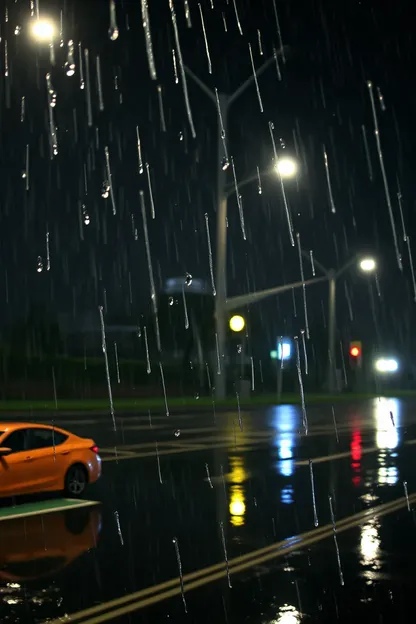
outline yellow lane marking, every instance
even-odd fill
[[[150,587],[75,613],[65,616],[65,622],[78,622],[82,620],[82,624],[96,624],[110,620],[151,605],[181,593],[180,578],[175,578],[155,586]],[[330,537],[334,531],[331,523],[327,525],[281,541],[277,543],[229,560],[228,564],[230,574],[234,575],[249,568],[286,555],[296,550],[306,547]],[[370,519],[390,514],[416,502],[416,494],[411,494],[408,498],[402,497],[390,502],[354,514],[337,522],[337,534],[365,523]],[[182,580],[185,592],[224,578],[226,574],[225,562],[223,561],[206,568],[184,575]],[[58,624],[63,621],[59,618],[54,620],[49,620],[47,624]]]

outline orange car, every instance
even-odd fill
[[[56,427],[31,423],[0,423],[0,497],[4,497],[50,491],[64,491],[67,495],[80,496],[84,491],[87,484],[97,481],[101,474],[101,459],[98,453],[98,448],[92,439],[82,438],[62,429]]]

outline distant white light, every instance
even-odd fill
[[[278,342],[277,347],[277,359],[280,360],[285,360],[290,359],[292,350],[292,347],[290,342]]]
[[[372,258],[365,258],[361,260],[360,265],[361,270],[362,270],[366,272],[370,272],[374,271],[376,267],[376,263],[374,259]]]
[[[376,370],[381,373],[393,373],[397,371],[399,367],[398,361],[392,358],[390,359],[385,358],[381,358],[375,361],[375,366]]]
[[[283,178],[290,178],[296,175],[298,167],[296,162],[294,159],[287,157],[282,157],[284,158],[279,158],[275,166],[277,173]]]
[[[49,42],[53,40],[56,30],[54,23],[50,20],[46,19],[40,19],[33,22],[31,29],[32,35],[34,39],[40,42]]]

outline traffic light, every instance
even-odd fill
[[[351,341],[350,344],[349,350],[350,360],[351,365],[357,367],[361,367],[362,349],[362,345],[361,341]]]

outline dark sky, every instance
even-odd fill
[[[30,2],[17,1],[1,16],[0,143],[0,282],[2,322],[24,315],[34,304],[46,304],[51,311],[78,316],[106,305],[108,314],[137,318],[149,308],[150,295],[139,191],[145,192],[150,245],[157,288],[165,277],[189,274],[210,279],[204,213],[208,214],[215,255],[215,184],[217,163],[217,113],[214,104],[188,79],[187,83],[196,138],[191,137],[181,81],[175,85],[172,56],[175,45],[168,0],[148,0],[157,79],[151,81],[139,2],[115,1],[119,39],[109,40],[109,2],[98,0],[86,2],[39,2],[41,15],[56,18],[55,65],[51,65],[48,46],[30,38]],[[285,185],[294,225],[303,246],[328,266],[338,266],[362,248],[378,255],[380,298],[375,280],[351,272],[346,278],[353,309],[353,321],[349,316],[343,280],[339,285],[339,324],[348,337],[378,330],[382,342],[405,331],[414,314],[413,289],[407,245],[404,241],[397,196],[399,184],[407,235],[414,236],[414,162],[415,130],[414,47],[411,16],[400,3],[275,0],[287,62],[280,62],[281,81],[273,63],[258,80],[264,112],[261,113],[254,83],[232,107],[229,122],[229,153],[233,156],[238,180],[272,166],[273,151],[268,124],[272,121],[277,146],[300,159],[299,177]],[[236,0],[242,36],[238,29],[233,0],[201,0],[212,68],[209,75],[198,2],[189,0],[193,28],[187,28],[183,0],[174,0],[183,60],[210,88],[230,93],[252,74],[248,43],[257,68],[280,46],[272,0]],[[263,176],[263,192],[259,196],[255,182],[242,192],[247,241],[243,241],[235,196],[229,200],[229,293],[235,294],[300,279],[298,250],[291,248],[279,181]],[[297,318],[294,314],[291,293],[261,306],[261,314],[272,335],[304,328],[302,293],[296,291]],[[404,271],[398,269],[375,136],[367,80],[372,80],[387,180]],[[89,51],[92,126],[88,125],[86,89],[81,90],[78,44]],[[49,71],[57,99],[53,112],[59,153],[51,160],[49,110],[45,76]],[[326,288],[307,291],[310,326],[322,324],[322,300],[326,308]],[[147,176],[138,172],[136,125],[140,131],[143,161],[149,164],[156,218],[151,218]],[[108,145],[116,215],[110,198],[102,199],[102,188],[107,179],[105,149]],[[69,78],[64,70],[70,38],[74,41],[76,72]],[[325,146],[336,213],[331,212],[324,160]],[[104,110],[100,110],[97,83],[97,54],[100,60]],[[166,132],[162,127],[157,87],[161,85]],[[372,171],[371,180],[363,140],[363,126],[367,137]],[[24,177],[27,145],[29,150],[29,191]],[[50,271],[47,267],[46,236],[49,231]],[[62,12],[63,44],[60,48],[59,19]],[[44,269],[37,271],[39,255]],[[88,73],[83,59],[84,80]],[[89,225],[81,225],[88,214]],[[312,276],[305,263],[305,275]]]

